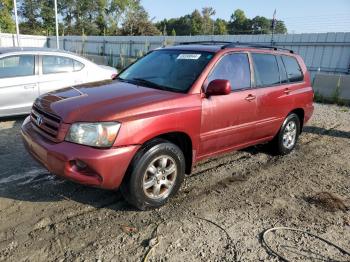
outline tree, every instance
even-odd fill
[[[215,29],[214,26],[214,22],[211,17],[216,14],[216,11],[211,7],[206,7],[202,9],[202,22],[203,20],[202,27],[202,32],[200,32],[204,35],[207,35],[214,34]]]
[[[261,16],[257,16],[253,18],[250,23],[251,25],[252,34],[269,34],[272,32],[271,29],[272,22],[271,20]]]
[[[127,10],[127,11],[125,19],[122,24],[122,34],[129,35],[158,35],[162,34],[160,32],[154,24],[150,21],[148,13],[145,10],[140,4],[140,0],[136,0],[133,5],[130,6]]]
[[[191,29],[190,32],[191,35],[200,35],[202,32],[202,27],[203,19],[200,12],[197,9],[193,11],[190,18]]]
[[[240,9],[238,9],[234,11],[235,12],[231,15],[231,19],[229,23],[229,33],[232,34],[245,34],[250,32],[249,24],[249,20],[245,15],[244,11]]]
[[[215,29],[214,34],[217,35],[224,35],[228,34],[228,28],[227,30],[228,24],[225,20],[221,19],[217,18],[219,19],[216,19],[215,24]]]
[[[12,18],[13,2],[12,0],[0,0],[0,32],[10,33],[14,33],[15,31],[15,24]]]
[[[45,32],[46,30],[46,35],[48,35],[52,34],[55,30],[55,17],[54,4],[54,0],[47,0],[45,1],[41,1],[40,10],[40,16],[42,20],[42,27]]]
[[[40,0],[21,0],[23,1],[19,1],[18,8],[19,13],[22,18],[23,18],[23,22],[21,24],[21,33],[28,34],[40,34],[41,32],[41,23],[39,22],[40,14],[40,4],[41,6]]]
[[[275,33],[278,34],[285,34],[287,33],[287,29],[285,25],[284,21],[277,20],[276,26],[275,29]]]
[[[176,36],[176,32],[174,28],[172,31],[172,34],[171,35],[175,37]]]

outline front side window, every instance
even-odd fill
[[[229,80],[230,82],[232,91],[241,89],[250,88],[251,84],[250,68],[249,64],[248,55],[243,53],[233,54],[225,55],[219,62],[211,73],[208,78],[208,83],[214,80],[218,79]]]
[[[64,73],[79,71],[83,68],[83,64],[77,61],[70,58],[58,56],[43,56],[42,59],[42,66],[43,74]]]
[[[208,63],[213,58],[214,54],[210,52],[175,50],[157,50],[159,51],[154,51],[142,58],[128,68],[119,75],[118,80],[140,85],[152,88],[184,93],[188,91],[199,76]]]
[[[303,79],[303,74],[301,69],[297,61],[294,57],[288,56],[283,55],[282,58],[283,61],[287,72],[289,81],[290,83],[302,81]]]
[[[276,57],[274,55],[268,54],[253,53],[252,56],[253,60],[255,77],[256,85],[258,87],[271,86],[275,85],[280,84],[280,80],[279,69],[277,63]]]
[[[18,56],[13,56],[5,57],[0,59],[0,78],[20,77],[27,76],[31,76],[35,74],[35,59],[34,55],[16,55]]]

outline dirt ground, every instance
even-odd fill
[[[315,113],[311,121],[306,126],[295,151],[285,157],[271,156],[262,145],[207,160],[197,165],[192,175],[187,178],[178,195],[164,207],[157,210],[143,212],[135,210],[122,200],[118,192],[109,192],[82,186],[56,178],[34,162],[25,151],[21,141],[19,129],[23,118],[12,119],[0,122],[0,261],[142,261],[148,252],[148,261],[281,261],[267,250],[262,240],[262,233],[269,228],[282,226],[305,230],[329,240],[349,251],[350,245],[350,108],[316,104]],[[281,231],[267,233],[266,238],[269,245],[291,261],[350,261],[350,257],[336,249],[301,232]]]

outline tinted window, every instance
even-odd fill
[[[36,74],[34,73],[35,63],[35,59],[33,55],[21,55],[19,56],[13,56],[2,58],[0,60],[0,78],[16,77],[25,76],[30,76]]]
[[[263,86],[270,86],[275,85],[280,83],[279,69],[278,68],[277,61],[274,55],[266,54],[252,54],[254,66],[254,70],[256,83],[256,86],[260,87]]]
[[[81,70],[84,66],[83,64],[75,60],[69,58],[57,56],[43,56],[42,60],[43,62],[43,74],[60,73],[68,72],[72,72]]]
[[[208,52],[189,51],[177,50],[157,50],[159,51],[154,51],[142,58],[132,65],[119,75],[118,79],[121,81],[125,81],[151,88],[159,89],[163,89],[176,92],[187,92],[192,85],[197,79],[205,67],[214,55]]]
[[[297,61],[294,57],[286,56],[282,56],[282,59],[286,68],[288,76],[289,82],[298,82],[303,80],[303,75],[299,65]]]
[[[213,80],[220,79],[229,80],[233,91],[240,89],[249,88],[251,85],[250,69],[249,62],[247,54],[230,54],[224,56],[215,67],[208,79],[208,83]]]
[[[286,70],[283,62],[281,56],[276,56],[278,63],[279,68],[280,76],[281,83],[288,83],[288,79]]]

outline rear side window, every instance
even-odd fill
[[[276,58],[274,55],[266,54],[260,54],[254,53],[256,54],[252,54],[253,59],[254,69],[256,84],[257,87],[271,86],[273,85],[280,84],[280,79],[279,70]]]
[[[303,74],[301,69],[297,61],[294,57],[288,56],[284,56],[283,54],[282,59],[284,64],[288,75],[289,82],[292,82],[290,83],[296,82],[303,81]]]
[[[13,56],[2,58],[0,60],[0,78],[20,77],[25,76],[31,76],[35,74],[34,67],[35,69],[35,60],[34,55],[19,55],[17,56]]]
[[[63,73],[79,71],[85,66],[83,64],[77,61],[70,58],[58,56],[43,56],[42,59],[42,66],[43,74]]]
[[[212,72],[208,78],[208,83],[214,80],[219,79],[229,80],[231,85],[232,91],[241,89],[250,88],[251,84],[250,69],[248,55],[241,53],[233,54],[226,55],[221,59]]]

